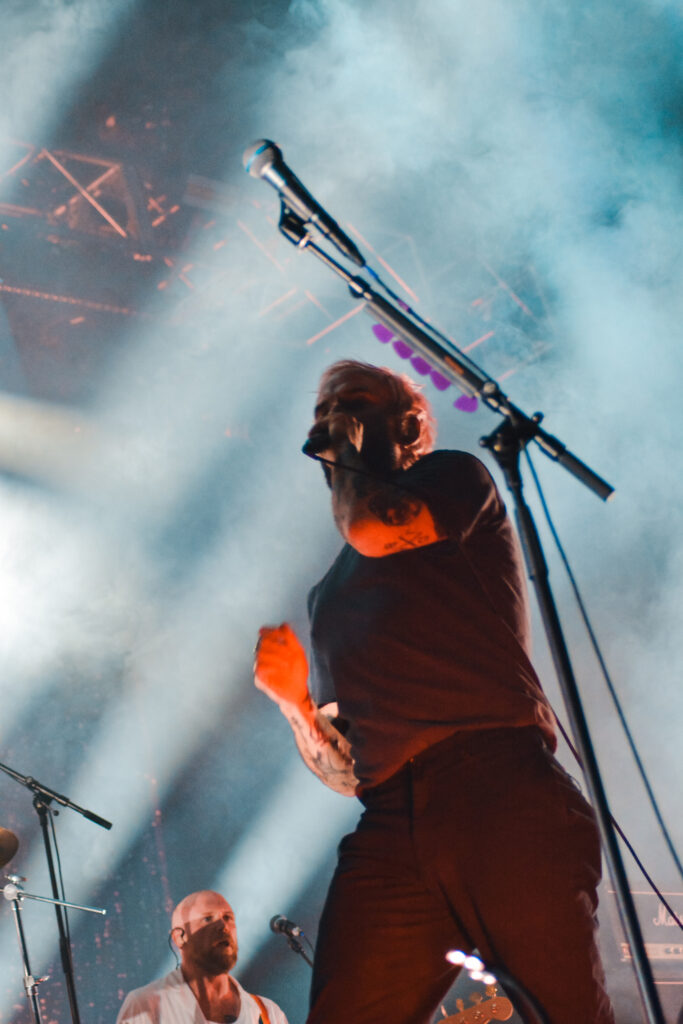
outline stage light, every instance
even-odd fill
[[[479,956],[472,954],[467,954],[463,951],[458,949],[451,949],[445,955],[445,959],[454,966],[463,967],[468,973],[471,980],[475,981],[479,981],[486,985],[493,985],[497,984],[497,978],[493,973],[487,970],[486,966]]]

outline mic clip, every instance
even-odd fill
[[[306,227],[306,222],[287,205],[285,199],[281,198],[280,216],[278,226],[281,233],[293,244],[298,248],[304,249],[311,243],[312,239]]]
[[[297,925],[280,914],[272,916],[270,923],[270,928],[274,933],[296,938],[303,935],[302,929]]]

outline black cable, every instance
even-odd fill
[[[652,878],[628,838],[615,818],[610,814],[611,823],[619,835],[632,856],[637,866],[652,889],[681,930],[683,931],[683,922],[665,898]],[[556,724],[568,747],[583,772],[583,765],[578,752],[575,748],[565,728],[555,712],[553,711]]]
[[[168,935],[168,939],[167,940],[169,948],[174,956],[176,961],[175,965],[176,969],[180,966],[180,959],[176,948],[173,944],[172,933],[173,935],[173,930],[171,930]]]
[[[683,880],[683,867],[659,808],[658,804],[643,765],[621,704],[599,645],[573,572],[551,516],[539,478],[527,449],[525,449],[526,460],[533,478],[546,520],[568,577],[583,621],[607,687],[626,737],[640,777],[674,863]],[[616,821],[612,817],[612,823],[627,846],[644,876],[682,931],[683,923],[669,905],[647,872],[631,844]],[[562,725],[556,717],[558,726],[573,755],[582,769],[581,760]]]

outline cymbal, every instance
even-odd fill
[[[16,853],[19,847],[19,841],[16,835],[10,830],[0,827],[0,869],[10,862]]]

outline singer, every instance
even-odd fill
[[[456,975],[443,958],[449,948],[476,949],[491,968],[505,967],[544,1008],[552,1024],[615,1024],[595,940],[596,889],[600,875],[599,840],[591,808],[553,755],[556,744],[552,714],[531,662],[527,598],[518,545],[494,482],[481,461],[461,451],[433,451],[434,423],[426,400],[409,378],[365,364],[342,360],[323,374],[305,453],[322,458],[336,526],[346,543],[331,568],[310,593],[311,678],[305,650],[288,624],[262,628],[255,656],[255,684],[276,702],[288,720],[305,763],[334,791],[358,797],[365,808],[355,832],[344,838],[319,927],[308,1024],[428,1024]]]

